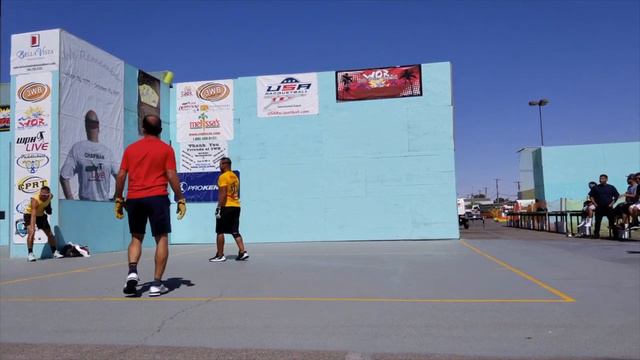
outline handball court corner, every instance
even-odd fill
[[[247,244],[251,257],[248,262],[237,262],[232,255],[225,263],[208,263],[215,245],[172,245],[165,280],[170,292],[157,298],[148,297],[148,281],[153,279],[153,248],[144,248],[140,268],[142,286],[136,296],[128,298],[121,293],[127,269],[125,252],[96,254],[90,257],[31,262],[10,258],[4,248],[0,265],[0,345],[3,359],[50,357],[88,359],[126,358],[243,359],[574,359],[640,359],[640,243],[571,238],[560,235],[509,228],[488,221],[485,228],[477,224],[461,232],[461,240],[423,241],[372,241]],[[227,242],[227,255],[236,253],[235,244]]]

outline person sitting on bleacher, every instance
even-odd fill
[[[637,186],[636,191],[636,201],[631,207],[630,205],[629,211],[631,219],[630,224],[630,230],[636,230],[640,229],[640,223],[639,219],[640,215],[640,171],[634,175],[636,182]]]
[[[624,196],[625,200],[623,203],[619,204],[615,207],[615,212],[616,218],[622,221],[618,229],[624,231],[629,228],[629,221],[631,217],[630,209],[634,204],[638,202],[638,184],[636,180],[635,174],[630,174],[627,178],[628,187],[626,193],[622,194],[621,197]]]
[[[583,205],[582,214],[583,218],[582,222],[577,226],[580,228],[590,228],[592,224],[592,221],[595,209],[595,205],[587,194],[587,198]],[[597,185],[595,181],[591,181],[588,185],[590,191],[595,185]]]

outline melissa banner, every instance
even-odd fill
[[[232,140],[234,136],[233,117],[233,80],[217,80],[209,81],[176,84],[176,106],[177,142],[219,141],[224,140]]]
[[[180,181],[180,186],[187,202],[218,202],[218,189],[217,182],[220,175],[219,171],[214,172],[200,172],[178,173]],[[233,171],[239,178],[241,174],[237,171]]]
[[[319,105],[317,73],[305,73],[301,74],[276,75],[272,76],[260,76],[256,78],[257,98],[257,117],[264,117],[297,116],[304,115],[315,115],[319,113]]]
[[[340,71],[336,71],[336,99],[339,101],[350,101],[376,99],[408,97],[415,96],[422,96],[422,88],[421,65],[415,65],[392,67],[367,69]]]

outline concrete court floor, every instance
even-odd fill
[[[140,297],[127,299],[120,293],[126,273],[126,253],[97,254],[88,259],[78,258],[31,262],[3,257],[0,262],[0,359],[161,359],[589,359],[640,359],[640,243],[568,238],[561,235],[506,228],[488,221],[484,230],[478,222],[462,232],[463,240],[358,242],[328,242],[281,244],[247,244],[252,258],[247,262],[208,263],[214,246],[173,246],[165,276],[170,293],[157,298],[148,298],[148,285],[142,286]],[[153,248],[144,251],[139,269],[143,282],[151,279],[153,268]],[[228,242],[226,253],[232,259],[237,248]]]

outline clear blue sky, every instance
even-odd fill
[[[10,34],[61,27],[137,67],[150,71],[169,69],[175,72],[175,82],[232,78],[244,76],[321,71],[418,63],[449,61],[453,63],[455,108],[457,187],[460,195],[488,187],[490,197],[495,195],[495,178],[501,178],[500,193],[515,196],[518,177],[517,149],[527,146],[538,146],[540,141],[537,108],[527,106],[530,99],[548,98],[551,102],[543,110],[545,145],[555,145],[635,141],[640,140],[640,1],[270,1],[54,1],[3,0],[1,8],[1,82],[9,82]]]

